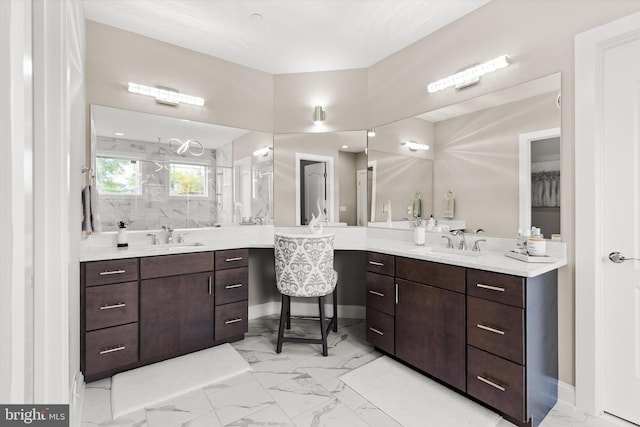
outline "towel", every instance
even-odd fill
[[[82,230],[89,234],[93,232],[100,232],[102,231],[100,215],[99,214],[99,201],[97,189],[91,185],[84,186],[82,193],[83,219],[82,224]]]
[[[443,218],[453,219],[454,217],[454,204],[455,194],[451,191],[449,191],[445,194]]]

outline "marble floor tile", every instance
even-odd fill
[[[245,360],[251,364],[271,359],[277,356],[275,344],[270,342],[269,340],[260,335],[261,336],[253,336],[247,337],[243,340],[232,343],[232,346],[242,355]]]
[[[81,427],[94,427],[98,426],[103,427],[148,427],[148,421],[147,423],[146,413],[144,409],[143,409],[125,415],[116,419],[112,419],[98,423],[94,423],[82,421],[81,423]]]
[[[290,380],[306,372],[302,371],[299,371],[297,365],[290,359],[286,356],[281,355],[262,362],[256,363],[252,365],[253,371],[253,376],[266,388],[274,386],[285,381]]]
[[[180,424],[181,427],[223,427],[223,426],[215,412],[211,412],[201,416],[200,416],[184,423]]]
[[[241,427],[266,426],[270,427],[274,426],[283,427],[293,427],[295,426],[293,422],[276,403],[265,408],[246,416],[227,425],[230,427]]]
[[[303,374],[272,387],[268,388],[268,392],[288,416],[292,418],[310,409],[328,403],[336,398],[317,381],[307,374]]]
[[[213,412],[213,409],[203,390],[199,389],[155,405],[145,408],[148,426],[151,427],[172,427],[183,424],[206,414]]]
[[[223,388],[215,387],[207,387],[204,390],[216,414],[223,425],[226,425],[235,421],[249,416],[254,413],[266,408],[274,403],[273,398],[254,377],[250,374],[243,376],[244,381],[238,381],[234,384],[228,387]]]
[[[364,421],[343,404],[336,399],[326,404],[307,411],[295,417],[294,421],[297,427],[343,427],[347,426],[352,427],[370,427]]]
[[[368,403],[363,397],[337,378],[334,378],[322,384],[333,396],[350,409],[354,410]]]
[[[111,402],[110,398],[111,390],[107,388],[95,386],[87,386],[84,391],[83,404],[81,419],[81,423],[88,423],[95,425],[112,420],[111,406]]]

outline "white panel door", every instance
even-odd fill
[[[308,224],[311,219],[311,215],[313,214],[317,217],[319,216],[318,205],[323,209],[323,213],[327,214],[328,212],[326,185],[326,165],[323,161],[318,163],[311,164],[304,166],[305,193],[304,204],[305,220],[305,224]]]
[[[615,45],[603,51],[603,142],[603,239],[602,243],[603,281],[603,362],[601,375],[603,382],[603,411],[640,425],[640,261],[613,262],[608,255],[616,251],[629,258],[640,258],[640,59],[640,40],[636,39]]]

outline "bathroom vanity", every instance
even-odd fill
[[[243,338],[248,326],[248,248],[150,256],[83,262],[81,268],[81,368],[88,382],[133,368]]]
[[[557,310],[557,269],[566,265],[565,246],[562,242],[548,242],[548,252],[553,255],[547,263],[527,263],[503,256],[513,240],[486,237],[481,254],[446,249],[440,233],[427,233],[425,247],[414,246],[412,231],[351,227],[336,227],[323,230],[336,235],[334,249],[366,253],[366,265],[356,266],[349,264],[348,269],[363,268],[365,280],[341,281],[340,287],[360,288],[366,298],[366,339],[378,349],[447,385],[468,397],[492,408],[519,426],[537,426],[557,400],[558,359]],[[132,236],[130,247],[124,251],[115,248],[115,236],[95,236],[96,240],[86,243],[81,258],[82,289],[81,294],[81,361],[86,380],[91,381],[119,372],[226,342],[242,339],[247,329],[249,286],[265,286],[258,271],[253,283],[249,283],[249,252],[251,248],[273,248],[273,232],[304,233],[307,229],[266,226],[238,226],[199,230],[189,236],[199,243],[180,247],[152,246],[144,233]]]
[[[526,277],[397,256],[376,252],[367,252],[367,340],[379,349],[494,409],[518,425],[537,426],[557,401],[558,362],[557,305],[557,269],[541,268],[541,274]]]

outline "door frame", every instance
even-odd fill
[[[328,192],[327,202],[328,222],[334,222],[335,193],[334,188],[334,157],[328,156],[296,152],[295,155],[295,171],[296,223],[297,227],[301,225],[300,216],[301,218],[301,193],[300,182],[301,174],[300,161],[304,160],[320,162],[325,162],[327,165],[327,194]]]
[[[523,231],[531,228],[531,142],[557,137],[561,137],[561,128],[554,128],[525,133],[519,135],[519,228]]]
[[[575,40],[575,239],[575,361],[576,406],[579,410],[599,417],[604,413],[602,380],[604,364],[602,352],[603,294],[602,243],[604,231],[602,226],[603,206],[601,202],[603,193],[602,181],[604,165],[602,159],[604,144],[602,132],[603,112],[602,106],[603,80],[603,57],[606,49],[640,37],[640,13],[636,13],[576,35]]]

